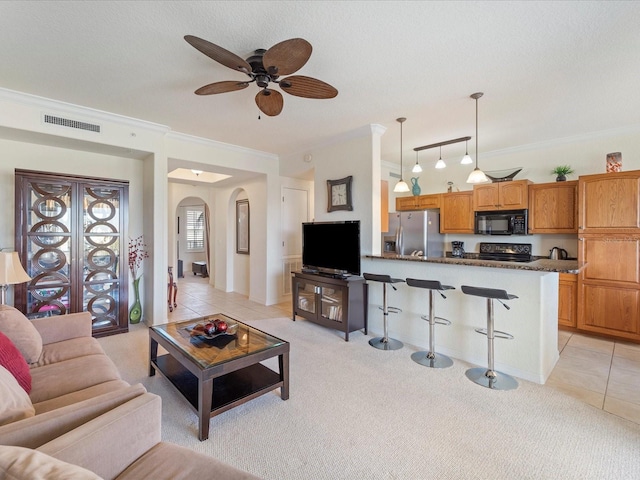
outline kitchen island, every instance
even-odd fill
[[[451,326],[436,326],[436,351],[456,359],[480,366],[487,366],[487,346],[486,337],[475,332],[475,328],[486,328],[486,299],[464,295],[460,289],[461,285],[502,289],[520,298],[508,302],[509,311],[495,301],[494,308],[495,328],[513,334],[514,340],[495,339],[495,364],[496,370],[543,385],[558,361],[558,273],[578,273],[580,267],[577,261],[540,259],[525,263],[484,260],[468,258],[399,256],[399,255],[367,255],[362,260],[362,272],[384,274],[403,279],[408,277],[441,281],[457,289],[446,292],[447,299],[435,296],[436,315],[451,320]],[[428,291],[397,283],[397,291],[389,291],[389,305],[401,308],[403,312],[389,315],[389,336],[424,350],[428,345],[428,324],[419,317],[428,313]],[[378,308],[382,303],[382,287],[374,282],[368,285],[369,330],[378,333],[382,332],[382,314]]]

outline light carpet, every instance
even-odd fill
[[[504,392],[490,390],[472,383],[463,375],[469,364],[457,360],[449,369],[431,369],[417,364],[409,358],[416,349],[408,346],[396,351],[381,351],[368,346],[369,337],[357,331],[345,342],[339,332],[302,320],[279,318],[246,322],[290,342],[290,400],[282,401],[277,390],[211,419],[210,438],[202,443],[197,438],[197,415],[162,375],[148,377],[148,333],[145,325],[133,325],[129,333],[99,339],[128,382],[139,383],[163,398],[163,440],[173,442],[213,456],[266,479],[623,479],[640,478],[640,426],[588,405],[552,389],[522,380],[517,390]],[[266,364],[276,369],[276,358]]]

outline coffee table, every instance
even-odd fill
[[[208,439],[210,418],[280,387],[281,400],[289,399],[289,343],[225,315],[218,313],[185,321],[153,326],[149,328],[150,350],[150,377],[158,370],[176,387],[198,413],[199,421],[199,440]],[[213,336],[191,336],[191,328],[198,323],[205,323],[214,319],[225,320],[232,330],[237,329],[233,335],[226,334]],[[278,356],[279,372],[274,371],[259,362]],[[158,356],[158,345],[162,346],[168,353]]]

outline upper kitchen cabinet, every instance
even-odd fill
[[[505,210],[528,209],[528,186],[532,183],[528,180],[512,181],[500,182],[488,184],[474,185],[473,192],[473,210],[478,211]]]
[[[396,211],[426,210],[427,209],[436,209],[440,208],[440,200],[441,194],[429,194],[427,195],[401,197],[396,197]]]
[[[579,177],[579,232],[584,233],[639,233],[640,223],[640,169],[635,171],[599,174]]]
[[[529,234],[577,233],[578,229],[577,219],[578,181],[566,181],[529,185]]]
[[[441,194],[440,198],[440,233],[474,233],[473,191],[465,191]]]

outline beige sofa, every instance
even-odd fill
[[[8,370],[0,365],[0,478],[68,478],[78,470],[81,475],[71,478],[201,478],[248,479],[257,478],[207,456],[179,446],[161,442],[161,398],[148,392],[141,384],[130,385],[121,378],[117,369],[91,334],[91,318],[88,312],[30,320],[12,306],[0,305],[0,332],[10,340],[29,367],[31,378],[31,390],[28,395]],[[0,354],[6,360],[6,352]]]

